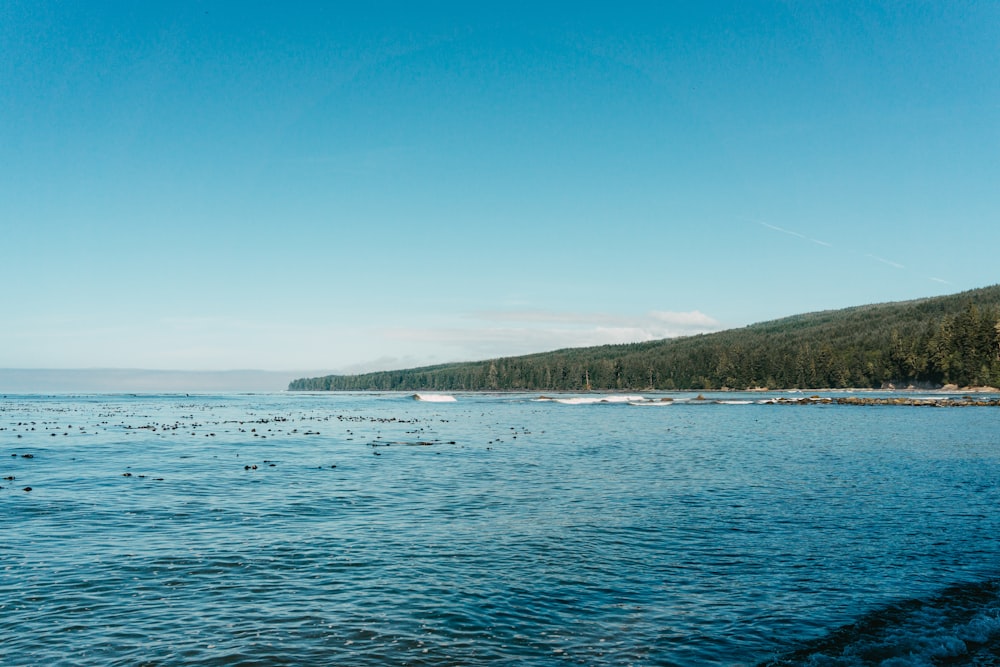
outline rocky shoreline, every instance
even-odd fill
[[[861,396],[839,397],[823,397],[814,395],[809,397],[793,398],[782,397],[766,402],[770,404],[787,405],[803,405],[826,404],[865,406],[908,406],[931,407],[1000,407],[1000,398],[968,395],[949,397],[883,397]]]

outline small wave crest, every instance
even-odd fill
[[[426,394],[416,393],[412,395],[413,400],[428,402],[456,402],[457,399],[454,396],[442,394]]]
[[[842,627],[800,649],[770,661],[761,663],[761,667],[810,666],[851,667],[865,665],[894,667],[948,664],[1000,665],[1000,581],[990,581],[950,587],[934,598],[901,602],[870,613],[851,625]]]
[[[633,406],[667,406],[686,401],[689,399],[676,399],[671,397],[655,398],[649,398],[639,395],[611,395],[564,397],[540,396],[532,400],[539,402],[552,402],[567,405],[627,404]]]

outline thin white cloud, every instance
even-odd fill
[[[719,327],[720,323],[715,319],[696,310],[688,312],[662,311],[651,311],[646,316],[632,317],[599,313],[588,313],[557,311],[548,311],[540,310],[482,311],[469,315],[468,319],[498,323],[543,323],[565,325],[580,325],[586,327],[606,326],[612,328],[660,328],[667,327],[681,331],[689,328],[710,329]]]
[[[490,311],[480,311],[467,315],[466,319],[490,322],[509,323],[537,323],[541,322],[550,323],[590,323],[596,320],[604,320],[607,316],[596,314],[584,314],[565,312],[558,312],[539,310],[494,310]]]
[[[717,320],[696,310],[689,312],[659,311],[651,311],[650,316],[658,321],[680,329],[686,328],[712,330],[717,328],[721,325]]]
[[[398,356],[384,356],[369,360],[340,366],[333,374],[359,374],[405,368],[411,368],[428,365],[434,361],[414,355]]]
[[[952,283],[944,279],[936,277],[930,277],[929,280],[939,283],[948,285],[952,284]]]
[[[721,323],[698,310],[689,312],[654,311],[641,316],[616,316],[603,313],[588,313],[533,310],[513,311],[490,311],[477,313],[467,318],[483,322],[485,326],[414,328],[397,328],[384,331],[384,335],[391,340],[436,344],[454,359],[475,359],[525,354],[564,348],[640,342],[708,332],[720,329]]]
[[[514,356],[571,347],[583,347],[605,344],[635,342],[648,339],[642,332],[629,329],[562,329],[521,327],[501,328],[482,328],[395,329],[384,332],[387,338],[400,341],[436,344],[450,360],[473,360],[503,356]]]

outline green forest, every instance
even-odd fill
[[[335,375],[294,380],[289,386],[290,391],[432,390],[467,391],[707,390],[765,388],[775,389],[909,387],[970,386],[1000,386],[1000,284],[954,295],[804,314],[710,334],[630,344],[565,349],[529,355],[354,375]]]

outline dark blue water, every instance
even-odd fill
[[[281,394],[208,396],[5,396],[0,402],[0,663],[71,665],[695,665],[699,664],[864,665],[1000,664],[1000,409],[952,408],[680,403],[663,407],[539,402],[535,396],[458,395],[455,403],[420,402],[402,395]]]

